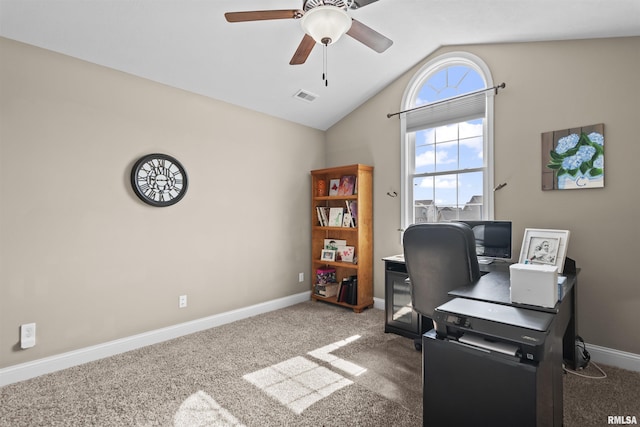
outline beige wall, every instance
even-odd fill
[[[336,125],[327,131],[327,166],[357,162],[374,165],[374,214],[375,258],[400,253],[402,249],[397,230],[400,225],[400,199],[386,196],[387,191],[400,191],[400,130],[398,117],[387,119],[386,114],[401,109],[402,96],[410,79],[426,61],[448,51],[466,51],[476,54],[488,64],[496,85],[504,81],[507,87],[495,98],[495,183],[509,183],[495,194],[496,218],[514,221],[514,246],[518,255],[525,227],[534,228],[567,229],[571,231],[568,253],[582,270],[579,276],[578,307],[579,332],[587,342],[640,355],[640,277],[637,260],[640,229],[638,222],[640,194],[635,178],[640,151],[638,139],[638,122],[640,118],[640,85],[637,74],[640,67],[640,37],[631,38],[535,43],[457,46],[440,49]],[[597,123],[605,123],[605,189],[541,191],[541,133]],[[383,266],[380,260],[375,269],[375,297],[384,298],[384,279]]]
[[[0,38],[0,368],[310,290],[309,171],[325,165],[324,133],[40,49]],[[156,208],[144,204],[135,197],[129,183],[129,172],[136,159],[153,151],[174,155],[186,168],[190,181],[185,199],[170,208]],[[37,346],[27,350],[19,350],[19,324],[37,322]],[[188,294],[188,308],[178,310],[178,296]],[[305,284],[298,283],[298,272],[305,272]]]

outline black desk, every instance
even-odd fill
[[[484,275],[476,283],[462,287],[449,292],[450,296],[467,298],[551,313],[556,314],[554,333],[555,337],[562,337],[563,356],[567,364],[573,369],[578,369],[578,357],[575,343],[577,332],[576,299],[577,275],[573,274],[566,275],[567,279],[564,285],[564,297],[552,308],[548,308],[517,303],[511,303],[510,298],[510,273],[499,268]]]
[[[397,255],[384,258],[385,266],[385,332],[398,334],[412,339],[417,340],[421,338],[422,334],[432,329],[433,325],[430,319],[422,316],[413,310],[411,300],[411,291],[405,262],[403,255]],[[421,345],[417,345],[418,350]]]

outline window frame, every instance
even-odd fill
[[[457,51],[443,54],[425,63],[414,75],[408,84],[403,96],[401,106],[403,111],[415,108],[415,100],[424,84],[428,81],[431,76],[449,66],[456,65],[466,66],[477,72],[485,80],[485,88],[490,88],[494,86],[492,77],[489,68],[482,59],[468,52]],[[408,171],[415,171],[415,132],[407,132],[407,123],[406,114],[400,114],[401,134],[401,231],[405,230],[413,221],[414,204],[413,195],[413,174]],[[484,126],[483,157],[484,168],[483,185],[483,218],[490,220],[494,219],[494,196],[492,191],[494,184],[493,131],[494,123],[494,94],[487,92]]]

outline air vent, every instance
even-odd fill
[[[312,102],[319,96],[304,90],[299,90],[294,96],[295,98],[308,102]]]

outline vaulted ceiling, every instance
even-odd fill
[[[234,23],[225,21],[224,12],[302,8],[302,0],[0,0],[0,36],[47,49],[175,87],[322,130],[326,130],[439,47],[446,45],[578,39],[640,35],[640,0],[379,0],[349,12],[351,17],[393,40],[393,45],[383,53],[377,53],[351,37],[345,36],[326,49],[327,87],[323,81],[323,48],[317,44],[303,65],[288,65],[304,34],[298,19],[287,19]],[[317,96],[311,103],[294,96],[300,89]]]

